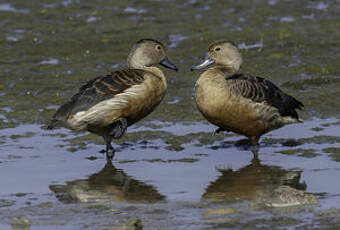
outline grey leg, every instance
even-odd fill
[[[255,159],[256,156],[256,158],[258,157],[259,145],[259,138],[261,137],[257,136],[252,136],[249,138],[252,145],[252,151]]]
[[[252,145],[251,147],[252,149],[251,150],[253,154],[254,159],[258,159],[259,146],[257,143],[256,145]]]
[[[104,139],[106,143],[106,155],[107,159],[108,159],[112,160],[113,156],[114,158],[115,150],[111,144],[111,142],[112,138],[109,136],[105,137],[104,138]]]

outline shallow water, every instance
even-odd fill
[[[280,0],[234,1],[100,1],[64,0],[26,1],[17,0],[0,2],[0,48],[2,54],[0,68],[0,229],[106,229],[126,222],[129,217],[140,217],[145,229],[336,229],[340,226],[340,166],[340,128],[339,113],[340,109],[339,46],[338,1],[284,1]],[[116,143],[117,153],[112,164],[106,162],[104,154],[98,152],[104,148],[102,139],[93,135],[74,133],[64,129],[48,131],[43,127],[59,105],[65,102],[86,80],[109,71],[113,68],[122,68],[128,51],[134,42],[145,37],[157,38],[169,47],[169,59],[178,65],[180,72],[164,71],[168,78],[168,92],[162,104],[150,116],[128,129],[128,134]],[[306,121],[302,124],[290,125],[263,136],[260,144],[259,161],[254,160],[249,147],[243,137],[229,133],[212,136],[215,127],[208,124],[197,111],[192,100],[193,87],[199,73],[189,73],[189,68],[203,56],[209,43],[221,39],[235,40],[245,59],[241,70],[268,77],[285,91],[303,101],[306,108],[299,114]]]
[[[218,135],[222,140],[207,144],[201,143],[199,139],[182,144],[184,151],[170,151],[165,148],[169,145],[160,139],[121,143],[113,164],[105,164],[105,156],[99,152],[103,146],[91,143],[74,152],[67,151],[68,141],[75,135],[66,130],[46,131],[35,125],[25,125],[3,130],[6,135],[2,135],[0,176],[1,188],[0,195],[3,203],[9,203],[9,207],[0,207],[0,213],[3,222],[2,229],[10,229],[8,225],[13,217],[20,216],[28,217],[37,228],[52,225],[65,229],[84,228],[89,225],[100,230],[107,225],[97,223],[97,218],[114,218],[108,222],[113,225],[127,216],[136,216],[142,218],[147,228],[166,226],[171,230],[184,225],[186,229],[201,227],[213,227],[224,219],[232,227],[242,226],[244,220],[258,222],[251,213],[255,212],[268,221],[267,227],[274,225],[276,218],[294,218],[297,224],[304,223],[306,216],[313,215],[310,220],[318,223],[323,213],[333,209],[340,201],[340,187],[336,180],[340,176],[339,159],[339,143],[337,118],[309,120],[300,125],[292,125],[266,135],[261,143],[260,154],[260,162],[252,161],[252,154],[244,144],[238,144],[243,137],[232,135]],[[293,206],[278,208],[261,207],[264,203],[271,201],[270,192],[282,185],[287,185],[314,196],[318,203],[312,206]],[[185,139],[188,135],[199,135],[213,139],[212,133],[213,127],[205,124],[179,125],[170,126],[157,122],[158,128],[153,128],[154,132],[166,130],[169,136]],[[130,135],[148,130],[148,127],[131,127]],[[87,215],[93,216],[82,222],[77,219]],[[287,183],[289,175],[293,176],[292,182]],[[47,212],[42,219],[40,212]],[[69,217],[71,211],[73,218]]]

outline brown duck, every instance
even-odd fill
[[[79,89],[78,93],[73,96],[70,100],[59,108],[53,117],[52,121],[48,128],[53,128],[58,124],[76,131],[88,131],[99,135],[103,137],[106,143],[106,149],[107,157],[111,159],[114,155],[115,151],[111,144],[112,139],[118,139],[123,135],[128,127],[151,113],[159,104],[162,100],[165,94],[167,87],[166,79],[161,69],[157,67],[158,64],[177,71],[177,67],[169,61],[166,55],[166,50],[163,44],[153,39],[142,39],[135,44],[129,54],[127,60],[128,67],[125,69],[117,70],[105,76],[99,76],[89,81]]]
[[[195,99],[198,109],[207,120],[213,124],[219,127],[215,132],[226,131],[231,131],[248,137],[253,145],[257,147],[260,136],[270,131],[291,123],[302,122],[299,118],[296,109],[302,109],[303,105],[300,101],[282,91],[273,83],[261,77],[251,75],[251,74],[238,72],[242,63],[242,58],[240,52],[232,42],[226,41],[212,43],[209,47],[207,55],[203,62],[192,67],[191,71],[208,67],[200,76],[195,85]]]

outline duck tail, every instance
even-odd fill
[[[46,128],[49,130],[51,130],[57,127],[59,122],[58,120],[53,119],[48,123]]]

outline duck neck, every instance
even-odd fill
[[[128,63],[128,68],[137,69],[145,70],[146,71],[150,72],[157,77],[166,85],[166,79],[164,74],[160,68],[153,66],[147,66],[140,62],[134,60],[138,60],[139,59],[129,58],[128,57],[127,65]]]
[[[233,67],[225,65],[221,65],[217,64],[214,66],[210,68],[213,69],[221,71],[224,74],[232,74],[237,72],[239,70],[237,69],[236,69]]]
[[[160,77],[161,80],[165,82],[166,82],[166,80],[165,76],[163,72],[160,68],[153,66],[149,66],[151,67],[144,67],[143,69],[147,71],[151,72],[155,75],[159,77]]]
[[[145,68],[145,64],[140,60],[143,60],[141,56],[142,55],[136,52],[130,52],[128,56],[127,61],[128,68],[139,69],[143,69]]]

